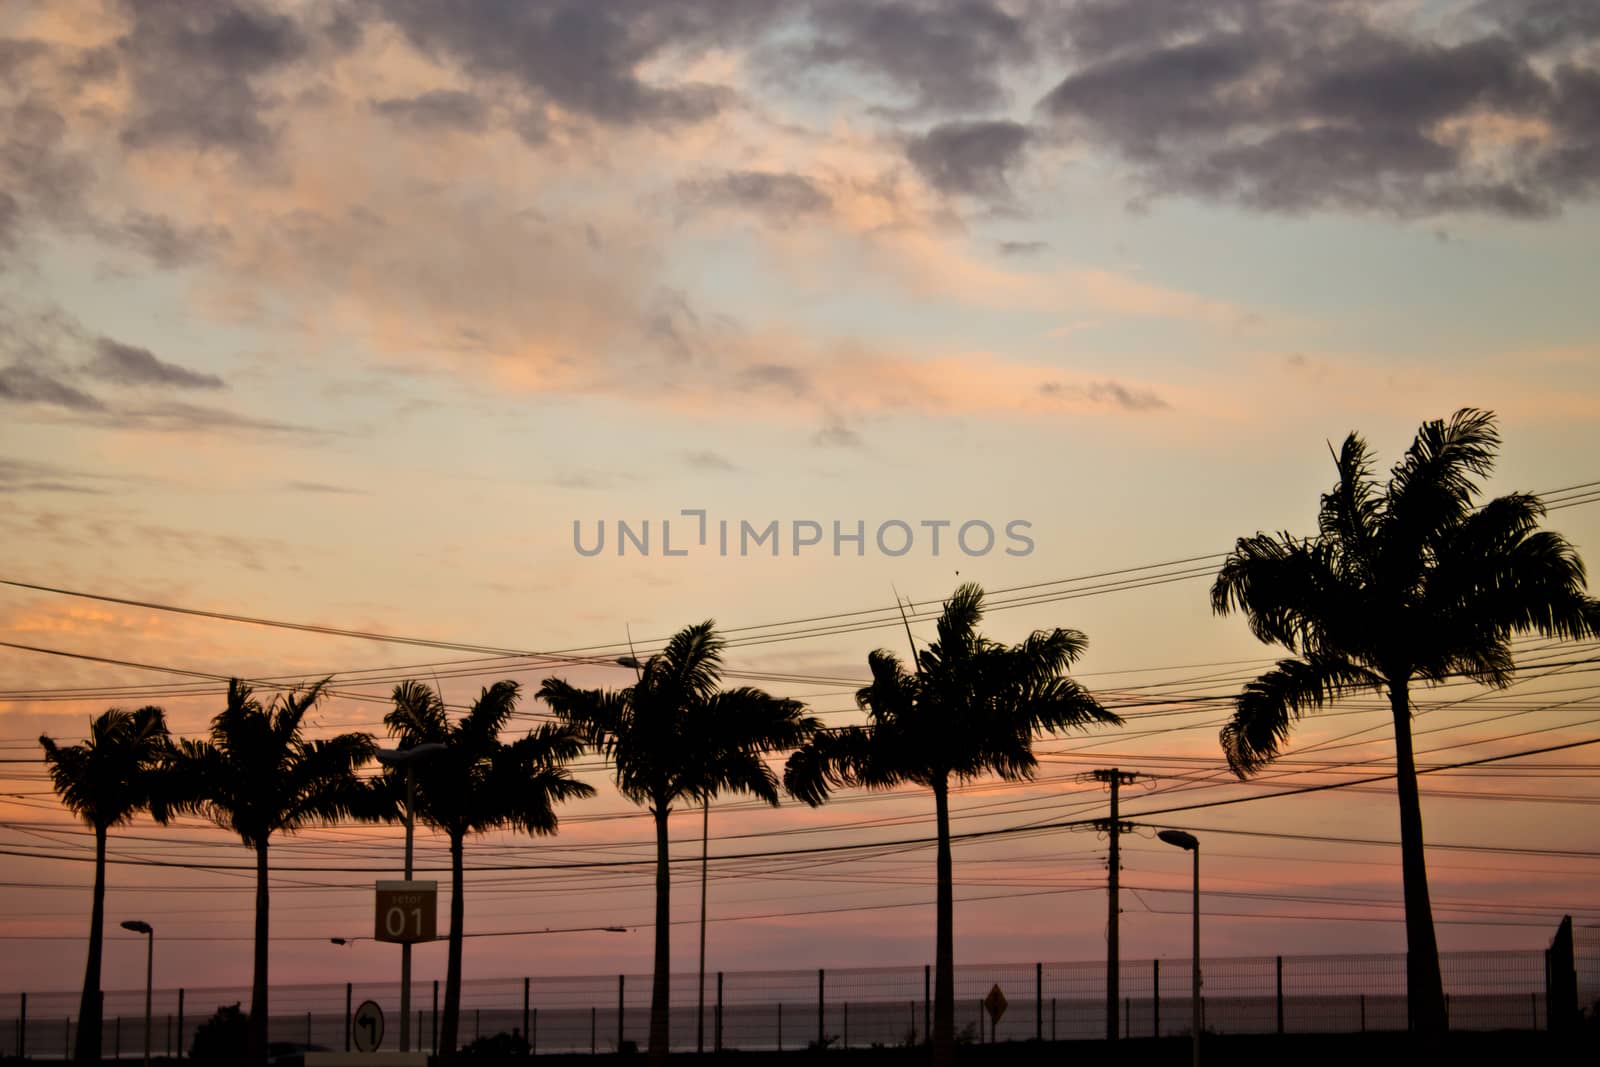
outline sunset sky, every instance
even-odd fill
[[[494,650],[614,657],[709,617],[728,629],[730,681],[804,699],[829,725],[849,724],[870,649],[906,647],[895,596],[926,616],[963,580],[992,590],[991,637],[1067,625],[1090,638],[1075,676],[1129,719],[1126,729],[1044,740],[1036,783],[976,782],[954,804],[958,832],[1103,816],[1107,795],[1081,773],[1112,765],[1148,774],[1123,794],[1130,814],[1336,781],[1393,767],[1386,708],[1360,698],[1307,723],[1261,785],[1232,782],[1216,742],[1228,695],[1277,657],[1205,597],[1221,553],[1256,530],[1311,532],[1339,440],[1359,430],[1388,470],[1421,422],[1473,405],[1497,412],[1504,444],[1489,490],[1551,493],[1549,524],[1600,567],[1600,7],[1587,0],[965,0],[236,3],[27,1],[0,10],[0,579],[137,601],[447,643],[450,649],[300,632],[0,585],[0,642],[0,665],[0,940],[0,991],[74,989],[82,980],[93,844],[50,795],[36,737],[74,743],[106,706],[164,705],[176,734],[201,734],[230,675],[278,683],[337,675],[313,733],[381,729],[385,697],[402,677],[437,683],[456,709],[503,676],[527,687],[515,734],[549,714],[531,695],[545,676],[620,687],[632,672],[534,655],[472,663]],[[1207,849],[1208,955],[1404,951],[1397,847],[1398,829],[1392,782],[1153,817],[1195,831]],[[1422,778],[1427,831],[1432,848],[1429,855],[1441,948],[1544,948],[1562,914],[1600,924],[1599,745]],[[712,864],[711,969],[921,964],[932,959],[933,851],[924,846],[810,858],[777,855]],[[240,984],[251,967],[251,853],[195,819],[162,829],[143,819],[113,835],[112,856],[201,867],[111,866],[105,988],[141,983],[144,947],[115,923],[141,917],[157,928],[159,986]],[[1095,960],[1105,953],[1104,837],[1061,829],[978,839],[956,847],[957,961]],[[648,864],[469,875],[468,932],[623,924],[632,932],[469,939],[466,976],[648,972],[653,872]],[[273,979],[287,983],[391,975],[392,946],[325,941],[371,933],[371,869],[401,862],[398,831],[344,826],[277,841]],[[1417,758],[1424,767],[1600,737],[1596,647],[1522,641],[1520,683],[1496,694],[1463,683],[1418,693]],[[910,791],[772,811],[732,798],[712,808],[712,855],[927,837],[932,798]],[[650,859],[650,825],[588,757],[579,766],[601,794],[567,807],[556,839],[491,835],[468,843],[468,866]],[[1188,860],[1145,829],[1126,843],[1121,944],[1127,957],[1188,956]],[[674,967],[694,969],[700,820],[675,816]],[[779,539],[741,553],[739,531],[777,521]],[[418,950],[418,978],[443,977],[443,945]],[[447,864],[442,839],[421,833],[421,866]],[[619,519],[651,542],[617,552]]]

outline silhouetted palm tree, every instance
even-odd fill
[[[916,672],[908,672],[894,654],[880,649],[868,657],[873,682],[856,693],[857,704],[868,713],[868,725],[819,733],[789,759],[784,782],[791,792],[812,806],[824,802],[831,788],[848,785],[882,790],[909,783],[930,787],[934,795],[937,834],[936,974],[932,1038],[935,1065],[948,1065],[954,1056],[953,885],[948,802],[948,785],[992,773],[1011,780],[1029,778],[1036,764],[1031,744],[1038,733],[1122,722],[1064,673],[1086,647],[1085,635],[1073,630],[1036,631],[1020,644],[1011,647],[987,639],[976,630],[983,616],[983,590],[971,583],[960,586],[944,605],[935,642],[916,655]]]
[[[361,732],[308,741],[301,736],[304,717],[321,699],[327,680],[281,694],[265,705],[254,697],[252,688],[236,678],[229,682],[226,706],[212,721],[207,741],[181,740],[171,766],[170,799],[176,809],[198,812],[236,835],[256,853],[256,885],[253,981],[247,1052],[250,1063],[264,1062],[267,1046],[269,917],[268,848],[273,833],[292,833],[309,825],[334,823],[370,805],[370,794],[353,773],[374,754],[373,738]]]
[[[471,708],[459,721],[451,724],[441,699],[431,688],[411,680],[394,688],[392,709],[383,721],[404,748],[436,742],[446,749],[414,765],[415,817],[448,836],[451,858],[451,907],[445,999],[438,1047],[448,1055],[456,1049],[461,989],[464,904],[464,841],[467,835],[508,827],[539,835],[556,833],[559,821],[553,807],[560,802],[595,795],[593,787],[573,779],[563,765],[579,756],[584,739],[569,727],[544,723],[511,744],[501,743],[499,734],[514,712],[519,695],[519,683],[504,680],[484,689]],[[393,768],[386,772],[399,795],[403,795],[405,771]]]
[[[779,780],[763,758],[764,753],[791,749],[803,742],[818,725],[814,718],[802,715],[803,704],[748,687],[720,690],[722,642],[710,620],[675,633],[661,653],[651,656],[639,668],[637,683],[620,690],[580,690],[557,678],[547,678],[538,693],[563,720],[575,726],[613,762],[618,789],[631,801],[648,806],[655,819],[657,854],[654,961],[649,1044],[650,1062],[660,1064],[667,1055],[670,963],[670,884],[667,819],[676,801],[701,802],[725,790],[752,794],[776,806]]]
[[[104,920],[106,843],[109,828],[129,822],[139,811],[152,808],[153,785],[171,744],[162,708],[150,706],[131,712],[112,708],[91,721],[89,736],[83,743],[61,749],[48,735],[39,737],[54,788],[64,805],[93,828],[95,836],[95,869],[87,963],[78,1016],[75,1057],[78,1063],[99,1063],[101,1051],[101,1004],[100,989]],[[153,812],[165,822],[165,808],[157,800]]]
[[[1220,739],[1229,763],[1242,779],[1276,757],[1297,718],[1352,691],[1386,692],[1394,724],[1408,955],[1408,999],[1413,1029],[1438,1033],[1445,1028],[1444,1002],[1425,866],[1423,832],[1411,737],[1411,685],[1462,676],[1499,688],[1511,683],[1514,667],[1509,638],[1527,630],[1569,639],[1596,632],[1596,603],[1585,596],[1584,569],[1575,551],[1559,534],[1536,530],[1545,510],[1536,496],[1513,493],[1474,507],[1478,477],[1489,474],[1499,442],[1492,413],[1463,408],[1449,419],[1426,422],[1384,486],[1376,484],[1366,443],[1352,432],[1336,456],[1338,481],[1321,499],[1317,536],[1302,539],[1286,533],[1240,538],[1217,577],[1210,596],[1216,614],[1243,611],[1255,636],[1296,654],[1246,686]]]

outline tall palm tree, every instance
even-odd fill
[[[1336,455],[1338,481],[1321,499],[1317,535],[1303,539],[1286,533],[1240,538],[1210,590],[1214,613],[1243,612],[1256,638],[1294,653],[1245,687],[1220,740],[1231,767],[1243,779],[1276,757],[1299,717],[1351,692],[1370,691],[1388,695],[1394,730],[1407,942],[1408,1002],[1413,1029],[1437,1033],[1445,1028],[1444,1002],[1425,866],[1423,830],[1411,737],[1411,686],[1462,676],[1493,687],[1509,686],[1515,666],[1509,642],[1512,635],[1531,631],[1562,638],[1580,638],[1597,632],[1596,602],[1586,597],[1584,567],[1571,545],[1558,534],[1536,529],[1545,511],[1537,497],[1513,492],[1476,507],[1477,479],[1490,473],[1499,440],[1492,413],[1464,408],[1448,419],[1425,422],[1384,486],[1376,483],[1366,442],[1353,432]]]
[[[79,1007],[75,1058],[78,1063],[99,1063],[101,1050],[101,1004],[100,989],[104,920],[106,844],[109,828],[129,822],[140,810],[151,810],[163,822],[167,813],[159,801],[152,804],[153,785],[171,744],[162,708],[147,706],[132,712],[111,708],[91,721],[89,735],[85,742],[63,748],[43,734],[39,739],[54,787],[63,804],[92,828],[95,835],[95,869],[87,963]]]
[[[415,817],[447,835],[451,858],[451,903],[446,987],[439,1046],[447,1055],[456,1049],[461,991],[464,908],[464,843],[466,836],[509,826],[539,836],[557,832],[556,803],[595,795],[593,787],[573,779],[564,765],[579,756],[584,746],[582,737],[569,727],[544,723],[508,745],[498,738],[515,709],[521,691],[515,681],[501,681],[483,690],[464,717],[451,723],[439,694],[422,683],[407,680],[393,690],[393,707],[383,721],[404,748],[436,742],[446,749],[414,765]],[[399,791],[404,789],[404,771],[391,768],[385,774]]]
[[[784,777],[787,788],[810,805],[823,804],[831,788],[845,785],[885,790],[909,783],[928,787],[934,794],[936,823],[936,973],[933,1027],[934,1064],[943,1067],[954,1058],[953,883],[948,800],[949,785],[993,773],[1010,780],[1030,778],[1036,763],[1031,747],[1035,735],[1100,724],[1121,725],[1121,720],[1064,673],[1086,647],[1085,635],[1073,630],[1036,631],[1020,644],[1011,647],[985,638],[977,629],[983,617],[983,591],[974,583],[960,586],[943,607],[934,642],[915,656],[915,671],[908,671],[893,653],[878,649],[867,658],[873,682],[856,693],[857,705],[867,712],[868,724],[817,734],[789,760]]]
[[[546,678],[538,693],[564,721],[576,727],[612,761],[618,788],[632,802],[647,805],[655,820],[657,853],[654,963],[648,1052],[652,1065],[665,1061],[669,1039],[670,918],[669,815],[676,802],[702,803],[724,791],[748,793],[776,806],[779,800],[778,777],[763,759],[765,753],[790,749],[802,743],[818,726],[817,719],[802,714],[803,704],[748,687],[720,690],[722,642],[710,620],[681,630],[639,667],[636,683],[621,690],[580,690],[557,678]]]
[[[267,851],[273,833],[294,833],[307,826],[333,823],[364,810],[371,802],[354,772],[374,754],[371,735],[350,732],[326,739],[306,740],[301,732],[305,717],[321,699],[328,680],[280,694],[264,705],[244,681],[231,679],[225,708],[212,720],[207,740],[181,740],[171,766],[170,800],[175,809],[198,812],[239,837],[256,854],[256,881],[253,982],[247,1049],[249,1063],[265,1061],[268,1027],[269,872]]]

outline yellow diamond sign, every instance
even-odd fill
[[[999,986],[995,984],[985,998],[983,1003],[990,1017],[991,1025],[997,1023],[1004,1013],[1008,1002]]]

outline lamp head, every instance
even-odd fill
[[[431,742],[400,749],[388,750],[379,748],[375,754],[379,763],[391,766],[403,766],[447,750],[447,746],[441,743]]]
[[[1197,838],[1186,832],[1179,830],[1160,830],[1157,835],[1159,839],[1171,845],[1187,850],[1197,850],[1199,845]]]
[[[140,934],[153,935],[153,929],[151,925],[145,922],[137,920],[130,920],[121,922],[120,927]]]

